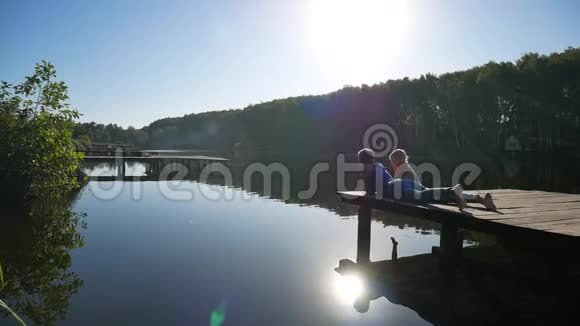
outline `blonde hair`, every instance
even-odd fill
[[[391,161],[395,160],[400,161],[407,163],[409,158],[406,153],[405,150],[401,149],[395,149],[389,156],[389,160]]]

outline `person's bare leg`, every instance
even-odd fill
[[[482,198],[479,194],[475,194],[464,192],[463,193],[463,197],[468,203],[472,202],[477,203],[481,203]]]

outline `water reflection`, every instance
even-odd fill
[[[283,200],[282,192],[281,179],[275,175],[272,179],[272,190],[269,197],[276,200],[281,200],[288,204],[296,204],[302,206],[312,206],[324,208],[340,216],[350,217],[357,214],[357,208],[352,205],[343,203],[336,195],[337,184],[335,167],[331,165],[331,170],[318,176],[318,188],[311,198],[299,199],[298,192],[309,188],[309,168],[317,162],[299,161],[294,159],[286,163],[290,171],[290,199]],[[248,161],[241,162],[236,161],[228,163],[228,168],[232,173],[234,189],[242,190],[246,193],[265,196],[264,182],[257,173],[252,176],[252,181],[249,185],[244,183],[243,177],[245,169],[252,162]],[[396,225],[402,228],[411,227],[429,233],[439,229],[438,225],[421,219],[410,218],[403,215],[377,211],[373,213],[373,218],[381,220],[386,225]],[[215,187],[201,195],[210,200],[231,200],[227,195],[232,192],[224,189],[225,181],[222,174],[214,173],[209,176],[207,183]],[[83,163],[86,174],[93,176],[116,176],[120,167],[118,162],[102,162],[98,163],[87,161]],[[127,175],[135,176],[146,175],[148,170],[148,163],[132,161],[127,167]],[[347,173],[346,180],[347,187],[354,188],[359,176],[357,173]],[[112,189],[117,189],[110,183],[103,182],[98,185],[103,191],[107,192]],[[189,174],[185,180],[198,181],[199,177]],[[124,182],[123,186],[131,187],[135,190],[139,185]],[[115,196],[105,196],[105,198],[115,198]]]
[[[371,302],[385,297],[391,303],[407,307],[415,311],[425,320],[436,325],[511,324],[540,324],[569,323],[568,317],[573,310],[574,294],[578,286],[580,264],[576,254],[561,255],[563,248],[556,243],[544,242],[532,252],[529,244],[505,244],[491,243],[464,248],[456,269],[446,268],[437,253],[423,253],[398,258],[398,242],[393,239],[391,259],[375,261],[368,260],[369,250],[366,244],[371,237],[359,234],[357,242],[357,262],[345,258],[340,260],[335,270],[339,275],[336,288],[337,299],[352,305],[353,310],[362,313],[370,313]],[[567,242],[565,247],[574,252],[580,247],[578,243]]]
[[[83,221],[84,215],[74,212],[69,207],[70,201],[39,200],[26,206],[15,207],[7,205],[2,208],[0,235],[0,261],[3,267],[7,286],[0,291],[0,297],[25,320],[29,321],[31,325],[52,325],[64,318],[68,310],[70,299],[82,286],[83,282],[79,275],[70,271],[72,262],[71,255],[72,250],[83,246],[83,238],[78,229],[86,226]]]
[[[147,171],[150,169],[150,164],[146,162],[131,161],[117,162],[113,160],[109,161],[96,161],[86,160],[82,162],[83,170],[87,175],[96,177],[101,176],[117,176],[123,174],[127,176],[145,176]]]
[[[335,275],[333,282],[333,286],[334,292],[339,302],[349,305],[353,305],[366,290],[364,286],[362,278],[358,274],[353,273],[342,276],[343,275]]]

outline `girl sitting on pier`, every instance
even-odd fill
[[[381,163],[376,162],[375,154],[371,149],[365,148],[358,152],[358,159],[364,166],[365,186],[368,194],[373,194],[377,193],[377,185],[382,184],[378,191],[385,197],[399,200],[412,201],[423,203],[446,203],[455,202],[461,211],[467,206],[467,202],[472,202],[481,204],[490,210],[496,210],[491,194],[487,193],[483,196],[464,193],[462,188],[459,184],[452,187],[442,188],[429,188],[416,181],[417,177],[415,172],[408,162],[408,157],[405,151],[401,149],[394,150],[389,157],[396,178],[393,178]]]

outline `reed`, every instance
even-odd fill
[[[8,311],[22,326],[26,326],[26,323],[8,306],[4,301],[0,299],[0,307]],[[0,291],[1,291],[6,287],[7,283],[5,280],[3,271],[1,263],[0,264]]]

